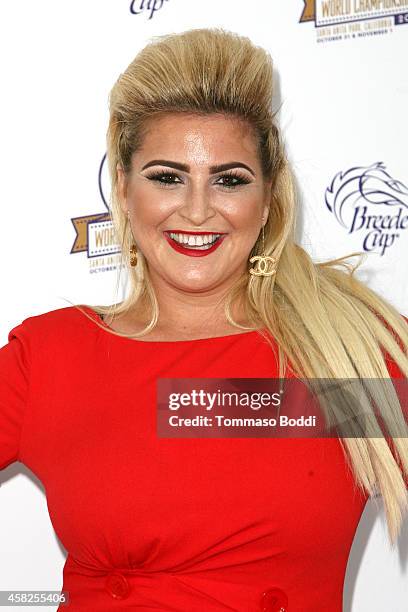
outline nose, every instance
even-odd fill
[[[216,216],[216,211],[208,190],[205,186],[192,185],[186,193],[185,199],[179,209],[179,213],[188,225],[203,225],[207,220]]]

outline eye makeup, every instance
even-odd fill
[[[163,187],[167,187],[181,183],[181,181],[167,180],[162,179],[181,178],[173,172],[159,170],[144,176],[150,180],[157,182]],[[228,171],[219,176],[216,180],[223,179],[235,181],[231,184],[223,184],[219,185],[228,189],[234,189],[242,185],[248,184],[252,181],[238,171]]]

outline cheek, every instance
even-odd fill
[[[262,202],[256,193],[244,194],[234,194],[234,197],[225,198],[219,201],[217,207],[220,212],[228,221],[231,225],[233,229],[240,231],[246,231],[250,233],[258,232],[262,213]]]
[[[160,193],[160,190],[152,188],[149,184],[139,185],[133,192],[129,203],[129,207],[133,212],[133,218],[137,226],[153,226],[162,222],[171,212],[177,208],[177,203],[174,198],[169,198],[166,194]]]

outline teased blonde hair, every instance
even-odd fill
[[[255,329],[265,326],[275,339],[279,354],[279,376],[283,378],[288,362],[300,378],[367,378],[390,379],[384,352],[395,362],[404,376],[408,376],[408,323],[392,305],[358,280],[354,274],[361,261],[354,266],[345,260],[359,253],[315,264],[305,250],[295,243],[294,235],[297,201],[293,176],[288,164],[272,110],[272,61],[268,53],[245,37],[220,29],[196,29],[181,33],[154,37],[139,53],[116,82],[110,94],[110,118],[107,136],[107,156],[111,181],[111,215],[122,250],[121,269],[133,240],[128,221],[120,206],[117,190],[117,163],[129,174],[132,154],[140,148],[149,120],[162,113],[223,113],[246,120],[255,130],[264,177],[272,181],[270,211],[265,228],[265,252],[278,260],[276,275],[262,278],[245,273],[232,288],[225,304],[226,317],[232,324],[243,328],[232,319],[231,304],[243,297],[248,319]],[[388,434],[386,439],[376,425],[376,437],[340,438],[345,455],[355,475],[355,483],[371,495],[377,490],[384,500],[390,542],[394,545],[401,529],[403,514],[408,508],[407,488],[404,480],[408,475],[408,452],[407,431],[397,396],[387,394],[380,406]],[[127,297],[121,302],[108,306],[91,306],[97,313],[106,315],[105,321],[129,310],[143,297],[150,305],[151,321],[144,331],[134,334],[124,334],[104,328],[114,334],[137,338],[154,328],[158,320],[158,304],[150,280],[144,255],[139,252],[137,268],[128,267],[130,286]],[[247,257],[260,253],[261,234]],[[397,425],[391,428],[390,414]]]

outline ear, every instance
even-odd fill
[[[265,205],[264,210],[263,208],[262,223],[263,227],[266,223],[269,215],[269,205]]]
[[[263,224],[264,226],[267,221],[269,215],[270,207],[272,204],[272,197],[271,193],[272,181],[268,181],[265,185],[264,196],[264,204],[262,212],[262,226]]]
[[[117,194],[120,205],[124,213],[127,214],[128,207],[127,202],[127,178],[125,173],[123,169],[118,162],[116,169],[117,169]]]

